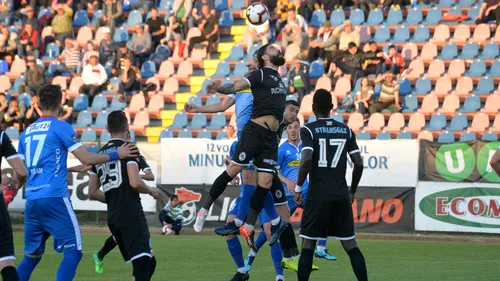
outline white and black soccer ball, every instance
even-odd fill
[[[260,25],[264,23],[269,19],[270,15],[270,14],[267,8],[264,4],[256,2],[250,5],[249,6],[246,11],[246,17],[251,24],[256,25]]]

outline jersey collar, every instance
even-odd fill
[[[112,138],[108,141],[120,140],[124,142],[128,142],[120,138]]]

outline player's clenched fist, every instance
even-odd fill
[[[185,111],[191,113],[197,113],[198,108],[199,107],[194,104],[186,103],[184,106]]]
[[[138,157],[139,154],[138,149],[134,144],[128,143],[123,143],[125,144],[121,145],[117,152],[118,152],[119,158],[122,159],[129,158],[133,158]]]

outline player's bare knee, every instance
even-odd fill
[[[258,185],[264,188],[269,189],[271,188],[273,177],[274,175],[270,173],[265,172],[262,172],[258,173]]]
[[[354,248],[358,247],[355,239],[352,239],[348,240],[341,240],[341,243],[345,251],[347,252]]]
[[[244,184],[255,185],[256,185],[256,180],[257,174],[256,176],[256,171],[252,170],[243,170],[242,175],[242,181]]]

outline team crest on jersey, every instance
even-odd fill
[[[275,194],[278,199],[282,198],[283,194],[282,194],[281,190],[276,190]]]
[[[239,159],[239,161],[244,161],[246,158],[246,153],[245,152],[241,152],[238,157]]]
[[[331,121],[327,121],[326,124],[328,126],[332,126],[333,124],[333,122]]]
[[[184,217],[183,225],[188,225],[194,222],[197,213],[196,202],[199,202],[201,198],[201,193],[194,192],[184,187],[174,189],[175,193],[178,197],[179,202],[182,202],[182,208],[183,212],[182,216]],[[187,216],[186,214],[187,211]]]
[[[75,134],[73,135],[72,136],[72,140],[76,142],[79,141],[77,139],[77,135]]]

